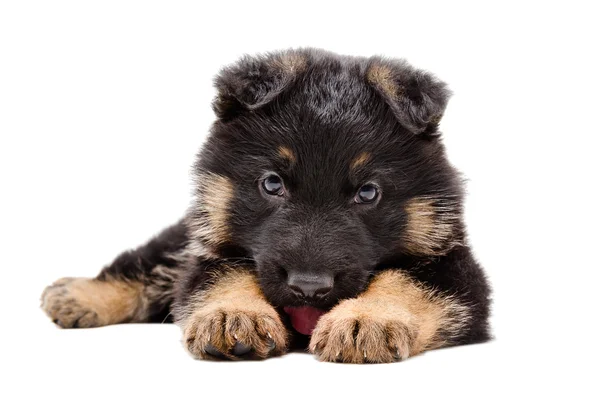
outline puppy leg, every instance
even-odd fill
[[[311,337],[310,350],[316,354],[320,360],[359,363],[367,362],[374,363],[390,362],[409,357],[430,349],[444,346],[447,340],[462,330],[469,320],[469,309],[454,299],[442,296],[416,282],[404,272],[399,270],[386,270],[375,276],[365,292],[356,298],[343,301],[326,314],[321,317]]]
[[[264,358],[285,352],[288,344],[287,331],[274,307],[266,299],[253,272],[244,268],[230,268],[222,267],[218,270],[214,271],[210,281],[200,290],[196,292],[175,310],[176,322],[181,326],[183,333],[183,342],[190,353],[197,358],[223,358],[234,359],[242,357],[247,358]]]
[[[135,322],[164,321],[169,314],[169,307],[173,299],[174,284],[181,267],[188,257],[186,253],[187,239],[184,225],[180,223],[166,230],[147,244],[133,251],[125,252],[117,258],[95,278],[62,278],[44,290],[41,300],[41,307],[55,323],[64,328],[82,328],[102,326],[116,323]]]

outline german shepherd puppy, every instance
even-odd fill
[[[302,343],[321,360],[354,363],[381,363],[404,359],[434,348],[487,341],[490,337],[488,325],[490,290],[484,274],[470,252],[462,219],[463,190],[460,176],[447,160],[438,127],[450,94],[443,81],[400,60],[343,56],[315,49],[298,49],[245,58],[222,70],[215,80],[217,92],[213,105],[217,118],[194,166],[195,200],[182,220],[139,248],[121,254],[95,278],[62,278],[47,288],[42,295],[42,309],[62,328],[83,328],[130,322],[160,322],[171,319],[181,326],[186,349],[196,358],[264,358],[285,353],[292,344]]]

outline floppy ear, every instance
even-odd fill
[[[387,60],[379,58],[370,58],[366,74],[367,80],[385,100],[402,126],[416,134],[435,135],[440,121],[451,93],[444,83],[428,72],[416,69],[403,60]]]
[[[213,102],[213,108],[218,117],[222,119],[231,119],[245,110],[255,110],[269,103],[289,86],[306,67],[307,63],[307,55],[299,51],[290,50],[285,52],[272,53],[261,56],[246,56],[236,63],[223,69],[214,80],[214,85],[217,89],[217,96]]]

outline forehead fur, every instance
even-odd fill
[[[215,122],[200,168],[229,175],[232,180],[253,180],[267,172],[289,172],[310,200],[336,199],[342,190],[355,189],[352,183],[378,182],[376,172],[394,180],[395,187],[416,183],[446,186],[442,180],[451,170],[446,166],[441,141],[435,138],[437,125],[447,97],[446,86],[428,73],[416,69],[401,60],[344,56],[313,49],[299,49],[242,58],[239,62],[224,69],[216,80],[219,119]],[[429,189],[417,190],[419,194],[431,194]]]

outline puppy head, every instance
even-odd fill
[[[461,188],[456,173],[446,160],[437,130],[449,93],[444,84],[431,75],[413,68],[402,61],[339,56],[319,50],[303,49],[245,58],[222,71],[215,82],[218,93],[213,105],[218,118],[196,164],[197,200],[188,220],[193,237],[207,250],[221,257],[248,257],[254,260],[264,292],[276,306],[308,305],[323,308],[331,307],[340,299],[354,296],[361,292],[376,266],[398,256],[435,256],[443,253],[461,242]]]

